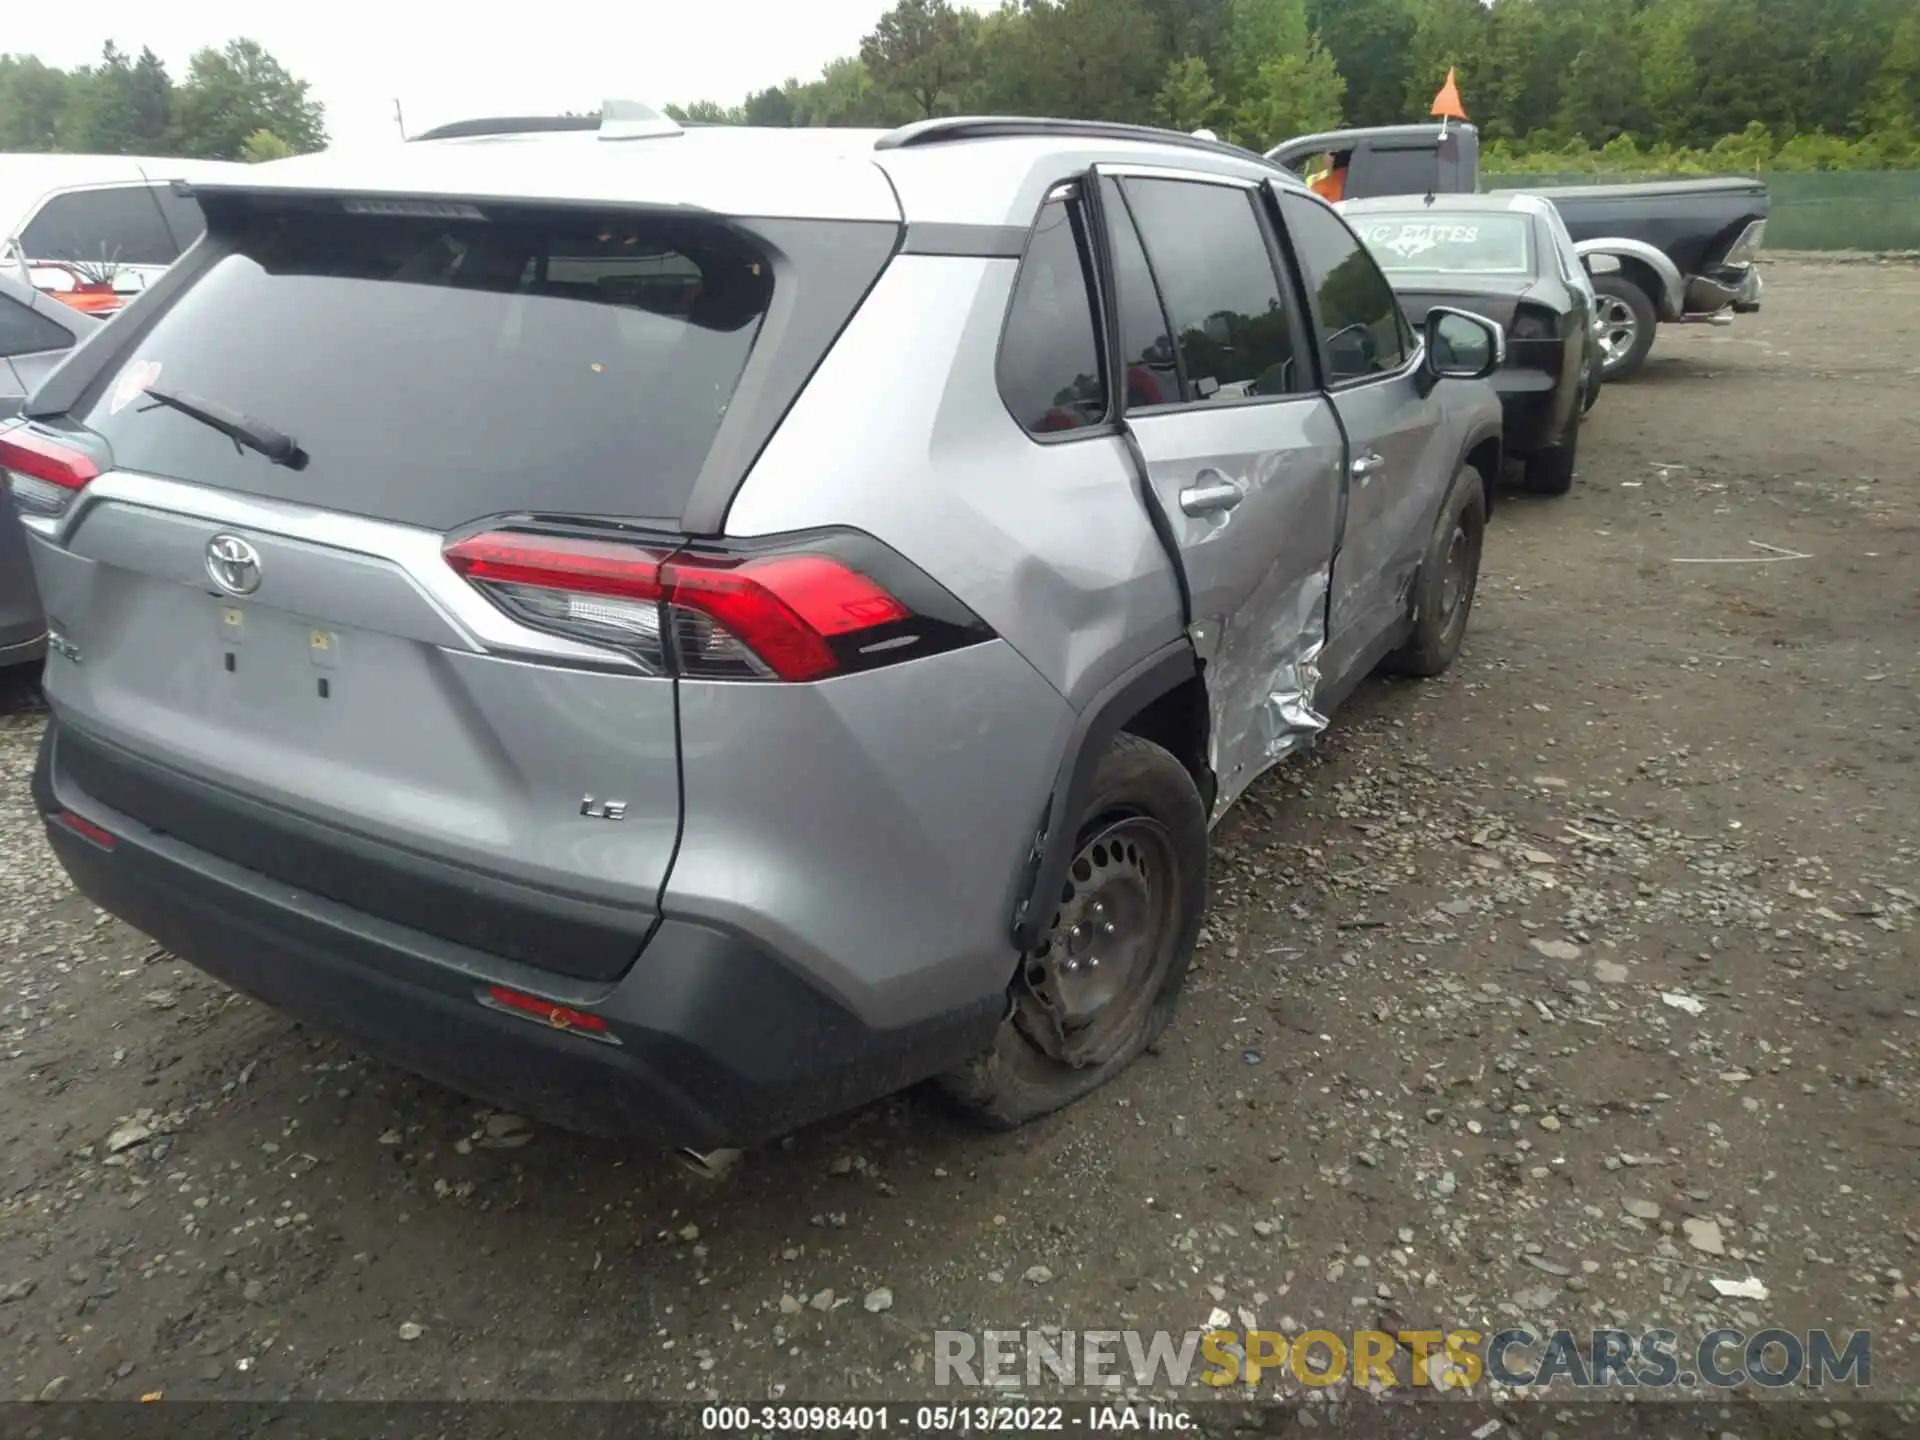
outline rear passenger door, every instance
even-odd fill
[[[1151,493],[1177,550],[1190,604],[1190,634],[1203,663],[1210,714],[1210,762],[1218,780],[1217,817],[1260,772],[1326,725],[1315,708],[1329,571],[1340,525],[1342,443],[1331,405],[1316,387],[1304,319],[1281,275],[1275,235],[1260,186],[1217,176],[1102,168],[1097,181],[1115,291],[1126,422],[1143,456]]]
[[[1325,382],[1346,434],[1348,449],[1348,506],[1339,559],[1334,569],[1328,640],[1330,673],[1337,675],[1378,647],[1408,613],[1415,574],[1435,515],[1460,457],[1438,453],[1445,438],[1441,402],[1420,379],[1421,351],[1390,285],[1360,241],[1332,208],[1304,192],[1275,187],[1313,316]]]

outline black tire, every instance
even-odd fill
[[[1415,581],[1415,624],[1413,634],[1402,648],[1389,658],[1389,667],[1398,673],[1419,678],[1443,674],[1457,656],[1465,635],[1477,583],[1487,515],[1486,480],[1473,466],[1463,463],[1442,506]]]
[[[1621,341],[1621,347],[1613,350],[1602,347],[1601,378],[1603,383],[1617,383],[1630,378],[1641,368],[1654,342],[1658,316],[1652,300],[1640,286],[1624,275],[1608,274],[1594,278],[1594,288],[1600,302],[1603,333],[1611,334]]]
[[[1558,496],[1570,492],[1575,478],[1578,441],[1583,410],[1575,404],[1554,446],[1527,454],[1523,460],[1521,488],[1528,493]]]
[[[938,1079],[942,1089],[975,1120],[993,1129],[1012,1129],[1075,1101],[1117,1075],[1162,1033],[1172,1016],[1190,964],[1206,904],[1208,840],[1206,808],[1190,774],[1170,752],[1140,737],[1121,732],[1098,765],[1076,837],[1076,859],[1046,937],[1021,961],[1010,990],[1011,1003],[990,1050]],[[1082,1029],[1070,1029],[1053,1003],[1064,999],[1062,965],[1080,928],[1062,924],[1077,915],[1098,916],[1102,896],[1114,897],[1134,888],[1152,897],[1134,945],[1117,993]],[[1095,938],[1086,953],[1095,954],[1096,959],[1103,942]],[[1108,852],[1106,837],[1120,836]]]

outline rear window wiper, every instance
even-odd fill
[[[172,409],[225,435],[235,443],[237,449],[250,449],[264,456],[272,464],[296,470],[304,469],[309,458],[292,437],[239,411],[187,392],[148,386],[142,393],[155,404],[140,407],[141,413],[160,407]]]

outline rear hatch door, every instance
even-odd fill
[[[65,519],[35,527],[36,560],[52,622],[82,660],[57,656],[46,683],[75,785],[100,801],[233,862],[462,944],[583,977],[612,977],[628,967],[655,916],[681,823],[673,681],[646,645],[593,644],[528,627],[457,576],[442,556],[449,539],[526,516],[586,517],[623,535],[672,531],[758,335],[769,289],[760,259],[739,233],[715,222],[441,203],[257,205],[212,202],[205,269],[52,428],[91,448],[104,470]],[[298,452],[261,453],[260,434],[283,436]]]

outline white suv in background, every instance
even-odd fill
[[[198,203],[175,190],[174,181],[211,183],[249,169],[233,162],[115,156],[0,154],[0,271],[91,313],[111,313],[173,263],[205,230]]]

